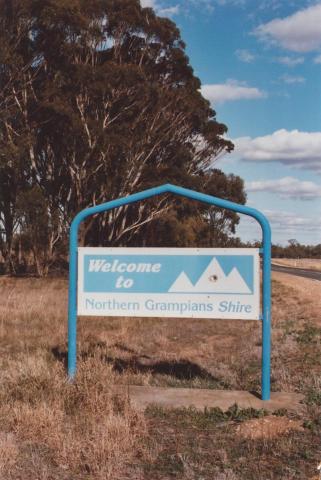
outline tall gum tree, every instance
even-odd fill
[[[39,72],[38,62],[32,47],[31,33],[32,29],[32,19],[30,15],[29,6],[26,2],[16,2],[16,3],[1,1],[0,6],[0,152],[0,250],[5,262],[5,270],[14,273],[15,269],[13,258],[13,243],[14,235],[19,227],[19,216],[17,210],[18,194],[25,188],[30,180],[32,161],[34,164],[34,137],[30,120],[30,106],[35,96],[33,88],[33,83]]]
[[[49,231],[56,240],[78,211],[89,206],[168,181],[194,186],[199,175],[204,179],[205,172],[217,157],[232,149],[233,145],[223,137],[228,128],[216,120],[216,114],[200,93],[200,82],[194,75],[185,52],[179,31],[172,21],[157,17],[152,9],[142,8],[137,0],[0,0],[0,19],[7,26],[1,34],[19,29],[18,43],[7,42],[9,51],[20,52],[20,89],[10,87],[3,97],[14,99],[14,107],[21,120],[13,136],[13,145],[17,145],[22,137],[24,147],[18,155],[30,187],[36,183],[42,190],[48,206],[49,216],[60,221]],[[169,209],[168,197],[162,197],[143,204],[119,208],[86,222],[80,234],[80,242],[84,243],[90,234],[97,244],[122,245],[132,241],[137,232]],[[19,106],[14,92],[27,92]],[[14,123],[16,113],[11,113],[10,122]],[[10,56],[1,64],[7,68]],[[1,132],[5,131],[5,123],[1,121]],[[7,134],[3,142],[10,144]],[[89,233],[94,225],[94,234]]]
[[[151,9],[142,9],[136,0],[86,2],[41,2],[37,9],[35,44],[46,65],[40,117],[46,120],[39,134],[37,168],[47,191],[58,176],[64,180],[59,193],[64,213],[68,222],[79,209],[139,190],[168,178],[180,182],[184,176],[195,174],[204,169],[215,156],[233,146],[221,137],[227,128],[215,121],[214,113],[199,92],[200,84],[188,62],[177,28],[170,20],[158,18]],[[137,228],[149,222],[167,207],[166,198],[153,203],[132,207],[123,207],[106,214],[98,221],[99,243],[118,244],[128,241]],[[94,220],[90,219],[81,233],[82,243]],[[202,137],[202,146],[196,141]]]

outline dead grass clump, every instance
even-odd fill
[[[0,438],[1,479],[19,479],[18,471],[24,471],[23,480],[46,479],[55,480],[69,478],[72,472],[72,479],[94,478],[104,480],[120,478],[129,463],[134,463],[134,458],[138,455],[143,455],[142,441],[145,434],[145,423],[143,415],[133,410],[125,396],[119,397],[113,388],[114,374],[111,366],[104,363],[97,355],[80,363],[77,379],[73,384],[67,381],[62,363],[50,361],[50,357],[42,350],[28,356],[19,355],[15,360],[7,363],[0,396],[0,422],[4,432]]]
[[[216,480],[237,480],[241,479],[230,469],[228,469],[223,472],[218,473],[215,477]]]
[[[302,421],[286,418],[288,417],[282,417],[270,415],[262,418],[248,420],[237,426],[236,431],[238,436],[242,438],[254,440],[255,439],[262,439],[269,440],[271,439],[287,433],[293,430],[300,431],[304,431],[302,424]]]
[[[18,446],[15,439],[14,435],[12,433],[0,432],[0,475],[2,475],[6,472],[11,471],[12,467],[16,464],[16,462],[19,452]]]
[[[11,428],[19,440],[22,451],[27,447],[32,448],[34,457],[39,469],[41,465],[57,471],[57,476],[49,477],[58,479],[63,471],[73,472],[74,478],[82,478],[82,475],[89,474],[98,479],[110,479],[119,478],[127,463],[133,460],[139,449],[139,444],[144,435],[144,419],[127,405],[119,407],[119,403],[113,402],[113,398],[109,395],[109,400],[102,409],[103,402],[100,393],[91,391],[91,401],[84,393],[83,408],[79,408],[77,415],[67,415],[64,409],[64,403],[62,399],[50,404],[44,403],[33,405],[16,402],[11,406],[10,413],[12,415]],[[29,460],[21,456],[19,464],[28,472]],[[46,459],[40,454],[46,450]]]

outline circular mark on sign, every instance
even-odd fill
[[[212,282],[216,282],[218,279],[217,275],[213,275],[209,277],[209,280]]]

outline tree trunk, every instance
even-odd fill
[[[33,247],[32,250],[34,258],[34,264],[36,272],[36,275],[39,277],[43,277],[43,270],[41,267],[41,263],[40,263],[36,248]]]

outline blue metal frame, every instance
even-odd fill
[[[238,204],[212,196],[188,189],[169,184],[166,184],[161,186],[153,188],[121,198],[114,200],[83,210],[76,215],[72,222],[70,230],[69,284],[68,323],[68,375],[71,380],[76,375],[77,355],[77,264],[78,240],[78,231],[80,223],[87,217],[125,205],[141,201],[154,196],[169,193],[181,196],[208,204],[227,209],[252,217],[260,224],[262,230],[263,242],[263,291],[262,306],[263,310],[262,323],[262,400],[270,400],[270,367],[271,345],[271,231],[269,223],[266,217],[259,211],[253,208]]]

